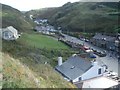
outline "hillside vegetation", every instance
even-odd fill
[[[13,26],[17,29],[19,30],[17,31],[24,32],[30,32],[32,29],[34,25],[32,21],[30,19],[26,18],[26,16],[18,10],[6,5],[2,4],[1,3],[2,7],[2,11],[0,11],[0,21],[2,18],[2,23],[0,23],[1,24],[3,25],[0,25],[1,26],[4,28],[6,28],[8,26]]]
[[[40,9],[36,10],[32,10],[25,13],[26,16],[29,17],[29,15],[35,15],[33,16],[34,20],[36,17],[45,18],[52,18],[50,17],[57,13],[57,11],[60,9],[58,8],[44,8],[42,9],[38,10]],[[48,13],[50,14],[47,14]]]
[[[119,9],[119,5],[120,3],[116,2],[85,2],[81,2],[71,3],[69,2],[67,3],[61,7],[55,8],[51,10],[47,9],[47,11],[42,10],[41,12],[37,12],[37,9],[35,14],[35,16],[33,12],[32,14],[37,18],[48,18],[49,22],[54,25],[57,26],[61,26],[64,31],[82,32],[100,32],[111,33],[115,33],[119,31],[120,31],[120,26],[118,26],[119,20],[118,21],[118,17],[120,14]],[[50,12],[53,14],[48,14]],[[30,10],[29,13],[31,12]]]
[[[51,66],[42,64],[35,64],[34,68],[33,66],[34,71],[24,63],[20,62],[20,60],[12,58],[12,57],[7,54],[2,53],[4,54],[2,54],[3,64],[3,88],[62,88],[60,87],[65,88],[71,88],[76,87],[64,80],[63,79],[57,72],[55,72]]]
[[[2,52],[3,70],[1,70],[3,73],[3,79],[2,84],[3,82],[3,88],[70,88],[74,87],[73,85],[63,79],[54,69],[54,68],[57,64],[57,60],[58,56],[64,56],[63,61],[70,56],[73,52],[64,44],[53,39],[48,36],[42,35],[33,31],[32,28],[34,26],[33,22],[26,17],[19,11],[9,6],[5,5],[2,4],[2,14],[0,11],[0,19],[2,18],[3,20],[2,27],[6,27],[11,25],[17,29],[20,31],[18,32],[22,32],[21,36],[19,39],[12,41],[2,40]],[[1,51],[0,53],[1,55]],[[1,85],[1,81],[0,83]]]
[[[4,74],[3,87],[6,88],[35,88],[39,87],[44,88],[70,88],[74,87],[73,85],[63,79],[63,77],[58,74],[54,69],[54,68],[57,64],[57,57],[60,55],[64,57],[63,60],[63,61],[70,56],[73,52],[68,49],[64,49],[65,45],[59,42],[53,40],[53,43],[57,44],[58,43],[59,43],[64,46],[62,50],[58,47],[54,48],[54,46],[52,49],[52,44],[50,44],[46,45],[46,48],[42,48],[41,46],[37,47],[30,43],[32,43],[32,42],[36,43],[35,45],[42,43],[43,41],[36,39],[39,41],[34,40],[34,36],[32,41],[31,37],[32,39],[32,36],[30,36],[30,38],[25,38],[24,36],[15,41],[7,41],[3,40],[2,45],[3,58],[2,59],[4,63],[3,68],[3,76]],[[39,37],[42,37],[42,40],[43,39],[48,39],[47,36],[45,37],[44,35],[43,37],[41,35],[29,34],[31,35]],[[45,40],[43,44],[48,42],[49,41]],[[50,39],[48,40],[52,41],[52,39]],[[27,42],[30,41],[29,43],[24,43]],[[26,34],[27,35],[29,36],[30,35]]]

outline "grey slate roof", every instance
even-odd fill
[[[103,35],[99,33],[97,34],[92,38],[96,39],[100,39],[98,40],[105,39],[107,40],[105,41],[114,41],[115,39],[115,37],[104,35]]]
[[[6,31],[11,31],[13,33],[17,33],[19,31],[12,26],[8,26],[7,28],[3,29],[2,28],[3,32]]]
[[[87,61],[82,58],[78,56],[74,56],[76,57],[71,57],[65,62],[60,66],[56,66],[56,70],[58,71],[66,77],[70,79],[71,80],[73,80],[80,76],[88,70],[89,70],[92,65],[91,62]]]

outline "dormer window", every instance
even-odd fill
[[[69,69],[74,69],[76,67],[74,66],[73,66]]]

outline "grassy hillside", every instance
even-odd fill
[[[29,45],[27,46],[32,46],[37,48],[41,48],[44,49],[42,48],[53,49],[60,49],[58,50],[63,49],[69,49],[69,47],[64,44],[60,42],[56,39],[54,39],[51,37],[39,34],[33,33],[30,34],[24,33],[20,39],[21,41],[25,42],[25,44]]]
[[[15,59],[8,55],[9,54],[2,54],[3,66],[3,88],[61,88],[59,87],[66,88],[71,88],[76,87],[72,85],[64,80],[63,79],[57,72],[55,72],[51,66],[42,64],[35,64],[33,68],[33,66],[29,67],[24,63],[21,62],[21,60]]]
[[[118,20],[118,16],[120,12],[119,11],[119,7],[118,7],[120,3],[110,2],[98,2],[100,3],[92,2],[82,2],[70,3],[71,2],[67,3],[61,7],[55,8],[53,11],[53,14],[51,16],[47,17],[45,16],[48,15],[48,12],[44,13],[44,18],[48,18],[50,23],[56,26],[61,26],[64,31],[68,31],[79,32],[77,31],[86,32],[98,32],[115,33],[119,31],[120,31],[120,29],[118,29],[120,26],[118,26],[119,21]],[[36,13],[38,14],[39,18],[43,18],[43,13],[41,16],[41,12]],[[54,12],[56,8],[56,10],[58,12],[54,13]],[[52,11],[51,12],[52,14]]]
[[[3,52],[8,53],[14,57],[17,58],[25,57],[23,58],[29,59],[29,58],[36,62],[37,63],[45,63],[47,61],[50,65],[54,66],[53,67],[57,65],[57,58],[58,56],[62,56],[63,58],[63,60],[65,60],[74,53],[76,52],[74,51],[64,44],[47,36],[34,33],[24,33],[18,40],[14,41],[7,41],[3,40],[2,45],[3,46],[2,49]],[[46,57],[50,59],[48,59],[42,60],[42,57]],[[28,63],[29,62],[23,61],[24,63]]]
[[[24,14],[23,14],[18,10],[6,5],[2,4],[1,3],[2,7],[2,11],[0,11],[0,19],[2,19],[2,25],[0,25],[1,26],[4,28],[8,26],[12,26],[19,30],[21,32],[30,32],[34,25],[31,20],[25,17]]]
[[[42,88],[70,88],[75,87],[68,82],[64,80],[62,76],[60,75],[55,71],[54,72],[54,68],[57,64],[57,57],[61,55],[62,57],[63,55],[63,61],[74,53],[73,51],[69,50],[70,49],[62,43],[59,42],[51,38],[48,38],[48,36],[45,36],[33,33],[31,34],[24,33],[18,40],[14,41],[7,41],[3,40],[2,42],[2,46],[3,58],[2,60],[4,61],[3,73],[4,77],[3,87],[6,88],[6,87],[11,88],[30,88],[28,87],[35,88],[39,87]],[[46,44],[45,46],[47,47],[43,49],[43,45],[41,47],[41,43],[42,44]],[[62,45],[59,47],[55,46],[55,45],[59,44]],[[42,40],[44,39],[45,41],[43,42]],[[41,38],[40,40],[37,38]],[[53,44],[53,43],[55,44],[54,46]],[[37,47],[34,47],[36,46],[37,44]],[[40,84],[38,83],[39,81],[40,83]],[[35,44],[35,46],[34,45],[32,44]],[[32,43],[33,41],[34,43]],[[48,43],[47,45],[46,43]],[[52,44],[53,46],[52,48]],[[68,49],[66,49],[67,47]],[[48,40],[50,41],[47,41]],[[64,49],[61,49],[62,48]]]
[[[21,32],[23,32],[20,38],[14,41],[10,41],[2,40],[2,47],[3,59],[2,57],[3,63],[3,88],[38,88],[36,87],[43,88],[70,88],[74,87],[74,86],[67,82],[55,71],[54,72],[54,68],[57,64],[57,58],[58,56],[62,56],[64,57],[63,59],[65,60],[74,52],[68,49],[70,48],[66,46],[66,45],[53,39],[54,38],[50,38],[47,36],[41,35],[33,31],[32,28],[34,24],[26,17],[19,11],[11,7],[6,5],[2,5],[2,12],[0,12],[0,19],[2,19],[2,27],[6,27],[10,25],[11,25],[17,29]]]

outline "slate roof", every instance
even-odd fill
[[[56,70],[58,71],[66,77],[71,80],[73,80],[85,73],[86,71],[90,69],[91,66],[92,68],[92,65],[90,61],[85,60],[82,58],[78,56],[74,56],[76,57],[71,57],[65,62],[60,66],[56,66]]]
[[[105,39],[107,41],[114,41],[115,39],[115,37],[104,35],[103,35],[99,33],[97,34],[92,38],[96,39],[100,39],[99,40]]]
[[[18,31],[12,26],[10,26],[2,30],[5,31],[11,31],[13,33],[17,33]]]

